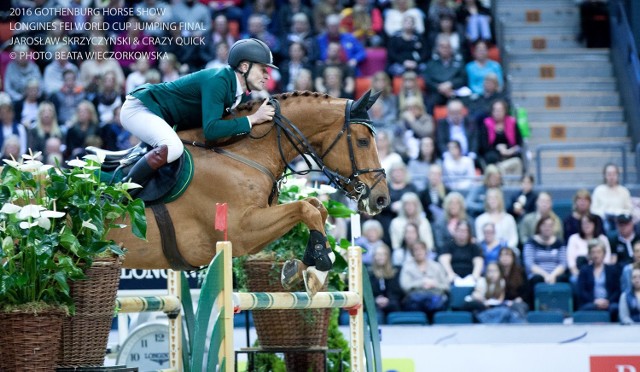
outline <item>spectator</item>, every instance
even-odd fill
[[[576,283],[581,266],[587,263],[588,245],[595,240],[600,241],[605,249],[604,263],[610,264],[611,260],[611,253],[610,244],[607,238],[603,233],[602,228],[598,229],[596,224],[597,218],[593,215],[587,214],[581,217],[581,223],[579,232],[574,234],[569,237],[567,245],[567,266],[571,274],[572,283]]]
[[[378,8],[373,6],[373,2],[369,0],[356,0],[353,7],[343,9],[341,13],[342,18],[341,25],[343,31],[351,33],[365,46],[380,46],[382,43],[383,22],[384,23],[382,14]]]
[[[404,154],[407,158],[414,158],[418,155],[420,143],[420,139],[427,137],[433,137],[435,129],[432,116],[427,113],[422,100],[417,96],[407,98],[401,113],[401,124],[396,129],[396,137],[402,139],[400,152]]]
[[[62,140],[63,134],[58,124],[55,107],[52,103],[45,101],[39,104],[37,119],[33,128],[28,131],[28,148],[34,153],[39,151],[43,152],[43,159],[47,158],[48,154],[46,150],[46,141],[50,138],[57,138]]]
[[[390,37],[403,29],[404,25],[405,16],[410,16],[413,18],[415,26],[415,32],[422,37],[425,31],[425,14],[415,6],[413,0],[391,0],[392,4],[392,8],[388,9],[384,12],[384,30],[386,35]]]
[[[124,72],[130,73],[134,64],[136,62],[135,53],[146,53],[149,57],[147,58],[149,66],[155,64],[155,57],[154,53],[156,49],[152,37],[146,34],[143,30],[143,24],[141,20],[138,16],[134,15],[127,19],[127,23],[129,26],[126,31],[123,32],[118,35],[118,41],[114,47],[114,52],[121,52],[123,56],[132,56],[127,58],[121,58],[118,61]],[[127,41],[138,39],[138,43]]]
[[[252,16],[261,16],[269,22],[263,26],[273,35],[280,35],[284,32],[278,20],[276,9],[277,5],[275,0],[255,0],[247,3],[243,11],[244,13],[241,29],[246,30],[250,29],[250,23],[249,21]]]
[[[9,62],[4,73],[4,91],[9,94],[12,101],[16,102],[22,100],[24,96],[27,82],[34,79],[40,82],[43,79],[41,73],[37,65],[28,58],[29,48],[26,44],[20,44],[15,46],[12,51],[16,53],[17,57]]]
[[[451,140],[455,140],[459,142],[461,146],[462,155],[468,156],[472,159],[476,159],[479,149],[479,142],[480,134],[476,124],[471,122],[464,114],[464,106],[460,100],[452,100],[447,105],[447,117],[438,121],[436,128],[436,141],[440,155],[444,156],[448,149],[448,145]]]
[[[22,124],[27,128],[31,128],[34,124],[38,114],[38,104],[43,101],[43,97],[39,80],[35,79],[31,79],[26,84],[24,95],[24,98],[16,102],[14,106],[16,115],[16,120]]]
[[[474,217],[484,213],[486,192],[491,188],[502,188],[502,176],[499,169],[494,165],[488,165],[485,170],[482,184],[472,187],[466,197],[467,212]]]
[[[522,313],[525,313],[528,309],[527,303],[529,295],[526,275],[516,256],[515,251],[510,248],[504,247],[499,250],[498,263],[501,272],[505,280],[506,287],[505,290],[505,301],[512,301],[512,308],[520,308]]]
[[[434,222],[443,216],[443,205],[445,197],[450,191],[443,182],[443,172],[441,163],[437,162],[430,165],[428,172],[428,181],[425,189],[419,193],[421,202],[429,220]]]
[[[417,156],[410,159],[407,165],[408,172],[410,175],[413,184],[420,193],[426,189],[429,182],[429,168],[434,164],[439,164],[439,161],[436,156],[435,151],[435,145],[432,137],[424,137],[420,139],[420,147]],[[430,216],[430,211],[426,210],[427,216]]]
[[[410,260],[412,256],[411,251],[414,245],[420,242],[419,231],[419,227],[414,223],[410,222],[406,224],[406,225],[402,234],[402,241],[400,247],[396,249],[392,249],[392,262],[397,266],[402,267],[406,261]],[[432,251],[428,249],[428,256],[432,258]]]
[[[483,257],[486,264],[498,262],[499,255],[502,248],[508,248],[506,241],[502,239],[498,239],[496,236],[496,225],[492,222],[487,222],[480,227],[476,227],[476,231],[482,231],[483,239],[478,239],[480,248],[483,250]],[[476,226],[478,226],[478,220],[476,220]]]
[[[617,263],[621,268],[632,262],[633,252],[633,247],[637,241],[640,241],[640,237],[635,232],[632,216],[627,213],[616,216],[616,232],[611,235],[610,243],[612,256],[611,259],[613,263]]]
[[[470,157],[462,155],[461,150],[460,142],[456,140],[450,140],[448,146],[448,151],[444,154],[442,164],[445,180],[445,184],[451,189],[458,191],[467,191],[471,186],[475,177],[475,169],[473,160]]]
[[[320,91],[334,97],[353,99],[352,93],[347,92],[342,83],[343,79],[342,71],[339,67],[335,66],[327,66],[323,71],[322,81],[321,85],[325,89]]]
[[[398,93],[398,106],[400,111],[402,111],[406,105],[406,101],[413,97],[418,97],[426,105],[426,100],[418,81],[418,75],[413,71],[407,71],[402,74],[402,80],[400,90]]]
[[[382,110],[380,120],[391,125],[395,124],[398,118],[398,97],[393,93],[392,82],[388,75],[383,71],[378,71],[371,78],[371,90],[381,93],[376,102],[376,103],[380,102]]]
[[[341,86],[345,93],[352,94],[355,89],[355,71],[353,67],[346,65],[342,59],[342,53],[340,43],[335,41],[329,43],[327,50],[326,58],[321,61],[318,61],[318,65],[316,71],[315,86],[318,91],[322,92],[326,92],[326,88],[324,85],[324,70],[328,68],[336,68],[340,69],[342,78]]]
[[[424,42],[424,38],[416,31],[415,19],[413,15],[405,14],[402,19],[402,28],[390,37],[387,46],[388,65],[387,70],[391,76],[400,76],[407,71],[414,71],[421,74],[426,71],[426,62],[428,59],[428,51]],[[398,0],[402,2],[408,0]]]
[[[305,4],[300,0],[288,0],[281,5],[277,12],[278,23],[280,27],[284,34],[292,29],[293,25],[295,22],[294,18],[298,14],[304,14],[307,22],[312,16],[312,11],[310,7]],[[296,40],[297,42],[301,42],[301,40]],[[286,43],[283,47],[287,47]]]
[[[75,113],[75,110],[79,103],[85,99],[85,94],[82,87],[77,84],[77,73],[72,70],[67,70],[63,73],[64,83],[63,87],[51,96],[51,102],[55,105],[58,121],[61,126],[65,126],[72,118]]]
[[[484,159],[487,164],[496,164],[503,175],[514,175],[521,176],[523,171],[523,165],[521,157],[521,152],[523,141],[520,131],[516,123],[516,119],[508,114],[508,107],[506,102],[502,100],[495,100],[492,105],[491,115],[484,119],[484,123],[480,141]]]
[[[431,26],[432,30],[437,31],[437,27],[439,23],[443,16],[447,16],[455,21],[455,9],[454,11],[455,2],[451,0],[435,0],[429,7],[427,16],[428,22]]]
[[[384,131],[380,131],[376,133],[375,141],[376,145],[378,154],[382,168],[385,169],[386,174],[390,176],[392,165],[396,163],[402,163],[403,161],[400,155],[393,151],[392,147],[393,135],[388,132]]]
[[[579,41],[585,41],[587,48],[609,48],[611,44],[610,35],[610,19],[608,1],[602,0],[579,0],[574,3],[579,3],[580,11],[580,30]]]
[[[155,37],[160,37],[165,36],[161,26],[164,23],[169,21],[169,17],[171,14],[171,10],[169,5],[162,1],[154,0],[144,0],[135,4],[135,14],[139,15],[140,19],[145,24],[144,29],[146,34]]]
[[[19,147],[19,155],[26,153],[27,149],[27,133],[25,127],[15,120],[15,115],[13,106],[9,97],[6,93],[0,93],[0,147],[3,147],[4,141],[11,136],[17,136]]]
[[[337,0],[318,0],[313,7],[313,15],[314,25],[313,29],[317,34],[321,34],[327,30],[327,23],[329,15],[339,15],[343,9],[341,1]]]
[[[55,59],[46,66],[44,70],[44,91],[47,96],[51,96],[62,88],[64,84],[64,72],[67,70],[71,70],[77,73],[78,71],[78,67],[68,60],[68,56],[71,48],[65,44],[57,44],[54,55]]]
[[[207,35],[211,32],[211,20],[212,18],[209,11],[206,6],[194,0],[184,0],[171,5],[172,22],[180,23],[182,22],[192,24],[199,23],[198,30],[183,30],[182,33],[184,37],[201,37]]]
[[[615,229],[615,224],[614,220],[617,215],[624,213],[630,213],[632,209],[632,204],[629,190],[624,186],[619,183],[619,171],[616,165],[610,163],[604,166],[604,183],[596,187],[592,194],[591,213],[598,215],[603,219],[605,230],[608,232]]]
[[[311,70],[305,69],[301,69],[295,79],[294,84],[293,91],[314,91],[313,78]]]
[[[386,245],[382,244],[373,249],[373,261],[371,266],[368,270],[369,278],[372,289],[372,293],[375,299],[376,307],[378,313],[385,316],[392,312],[401,311],[401,303],[404,293],[400,285],[400,270],[392,265],[389,248]]]
[[[534,235],[538,233],[536,230],[540,219],[544,217],[549,217],[554,221],[553,228],[553,233],[556,238],[564,242],[563,233],[562,222],[553,210],[553,203],[551,195],[546,192],[540,192],[536,201],[536,211],[525,215],[519,225],[519,230],[520,242],[525,243]]]
[[[551,216],[547,215],[540,218],[537,222],[535,229],[535,235],[528,239],[524,245],[523,251],[524,263],[527,272],[531,293],[534,293],[535,286],[539,283],[555,284],[557,282],[567,282],[568,278],[566,274],[566,247],[561,239],[558,239],[554,234],[554,227],[556,222]]]
[[[65,159],[68,160],[73,159],[84,151],[85,144],[88,138],[92,136],[98,136],[99,130],[99,120],[94,105],[89,101],[81,101],[76,110],[76,114],[70,124],[66,137]]]
[[[216,16],[222,15],[229,19],[239,23],[243,20],[243,11],[241,8],[243,1],[241,0],[200,0],[200,2],[206,5],[210,8],[211,12],[211,18],[214,19],[218,17]]]
[[[632,287],[622,293],[619,303],[619,319],[622,324],[627,324],[640,323],[640,265],[635,265],[632,271],[631,281]]]
[[[416,243],[411,252],[414,260],[408,260],[401,270],[400,277],[400,283],[401,287],[406,294],[403,304],[404,310],[411,311],[422,311],[431,316],[435,312],[445,309],[447,302],[447,294],[449,290],[449,283],[446,272],[441,264],[428,258],[427,251],[427,247],[422,243]]]
[[[313,63],[319,59],[319,49],[316,38],[313,33],[311,28],[310,19],[305,13],[296,13],[292,19],[293,23],[288,34],[286,36],[286,41],[287,45],[294,42],[302,43],[305,47],[307,60],[306,62]]]
[[[263,41],[270,49],[274,57],[278,62],[282,60],[284,51],[280,43],[280,40],[275,32],[267,28],[268,25],[272,24],[276,21],[264,14],[256,13],[249,15],[247,23],[247,32],[242,37],[242,39],[254,38]],[[255,2],[258,3],[265,1],[272,2],[271,0],[259,0]]]
[[[371,266],[374,262],[374,250],[380,246],[384,245],[387,250],[390,249],[384,243],[382,239],[384,235],[384,231],[382,226],[379,221],[372,219],[365,221],[362,225],[362,235],[355,240],[356,245],[363,248],[362,261],[364,265]]]
[[[600,239],[590,243],[588,248],[590,264],[585,266],[580,270],[577,289],[579,301],[579,310],[601,310],[610,312],[611,321],[617,321],[618,313],[618,301],[621,295],[620,286],[620,273],[615,265],[608,265],[604,262],[606,251],[604,243]]]
[[[502,276],[498,265],[496,262],[486,263],[485,274],[477,280],[475,287],[470,296],[472,301],[480,305],[480,309],[485,310],[500,305],[504,302],[505,296],[506,284],[505,280]]]
[[[229,44],[225,42],[220,42],[214,46],[215,50],[215,53],[212,59],[206,64],[205,68],[208,69],[215,68],[219,68],[227,66],[228,53],[230,48]]]
[[[393,219],[390,224],[389,231],[392,249],[394,250],[401,248],[405,228],[410,222],[418,228],[419,240],[425,243],[429,252],[434,252],[434,241],[431,226],[429,222],[424,215],[418,195],[412,192],[405,192],[401,198],[401,207],[398,213],[398,216]]]
[[[101,79],[108,71],[114,72],[116,79],[116,85],[122,87],[125,82],[125,77],[122,69],[118,62],[112,58],[104,58],[109,55],[108,52],[108,48],[106,44],[91,44],[91,51],[94,52],[95,59],[85,60],[81,65],[79,79],[86,93],[96,93]]]
[[[445,245],[438,259],[445,269],[449,281],[455,285],[459,286],[471,283],[475,284],[482,274],[484,262],[483,257],[483,253],[479,246],[472,242],[472,231],[469,222],[465,220],[460,220],[456,226],[452,241]]]
[[[311,70],[313,68],[311,64],[307,62],[306,51],[303,43],[295,42],[289,43],[289,52],[287,60],[279,66],[281,77],[280,84],[283,91],[294,91],[293,86],[296,78],[301,69]]]
[[[98,133],[103,142],[102,148],[113,151],[123,150],[130,147],[125,138],[128,138],[130,134],[125,134],[126,130],[122,126],[120,120],[120,114],[121,106],[116,106],[113,111],[112,120],[101,126]]]
[[[382,210],[383,211],[374,218],[380,221],[385,231],[389,231],[389,227],[393,219],[398,216],[402,208],[402,204],[401,200],[403,195],[408,192],[417,192],[411,183],[406,170],[406,165],[402,162],[396,162],[391,165],[388,182],[390,199],[390,205]],[[390,238],[386,243],[391,246]]]
[[[463,98],[466,105],[467,105],[470,119],[474,122],[482,124],[485,118],[491,115],[492,106],[495,101],[500,100],[507,102],[507,106],[510,106],[508,96],[504,91],[499,88],[499,83],[497,75],[491,72],[485,75],[483,82],[483,94],[471,94],[470,96]]]
[[[488,58],[488,44],[484,41],[479,41],[475,43],[473,51],[474,59],[465,66],[468,79],[468,85],[472,92],[481,96],[484,92],[484,79],[488,73],[493,73],[497,76],[499,85],[498,89],[501,90],[504,83],[503,80],[503,74],[501,64]]]
[[[491,27],[492,18],[490,10],[484,7],[479,0],[463,0],[463,2],[456,10],[458,21],[465,29],[465,35],[468,42],[472,44],[480,40],[491,41],[493,38]]]
[[[222,14],[220,14],[214,17],[213,24],[213,28],[209,39],[208,46],[208,51],[207,51],[209,58],[206,58],[209,60],[215,56],[217,52],[218,44],[223,43],[228,46],[232,45],[238,39],[231,34],[227,17]]]
[[[432,48],[436,43],[439,38],[448,39],[452,49],[452,53],[463,58],[463,60],[468,60],[469,56],[469,49],[465,41],[463,34],[459,32],[454,15],[451,13],[444,13],[432,24],[437,26],[429,35],[429,56],[431,56],[433,52]]]
[[[485,212],[477,217],[475,221],[475,228],[477,241],[484,241],[484,227],[488,223],[494,223],[496,239],[504,241],[509,248],[513,249],[518,253],[517,249],[518,245],[518,235],[517,226],[514,218],[504,210],[504,200],[502,191],[498,188],[491,188],[486,191],[485,206]]]
[[[132,66],[132,70],[126,78],[125,87],[125,92],[131,92],[136,88],[146,83],[146,79],[145,74],[149,71],[150,67],[149,60],[142,58],[136,61]]]
[[[366,59],[366,52],[365,48],[352,34],[340,31],[340,16],[335,14],[327,16],[326,23],[326,32],[321,33],[317,38],[319,50],[320,60],[327,60],[329,44],[333,42],[339,42],[341,53],[344,54],[344,59],[348,66],[356,71],[356,76],[358,76],[357,65]]]
[[[454,55],[450,42],[448,37],[438,37],[436,40],[436,52],[432,58],[427,64],[426,71],[424,77],[429,95],[430,109],[435,105],[445,105],[449,100],[454,98],[458,95],[457,90],[463,87],[467,84],[467,79],[464,67],[464,60],[458,55]]]
[[[117,107],[122,106],[124,99],[122,92],[122,86],[117,84],[117,79],[115,73],[111,72],[106,72],[103,77],[98,93],[93,100],[93,104],[97,110],[99,122],[102,125],[112,121],[113,117],[113,110]]]
[[[169,82],[177,80],[180,76],[179,69],[179,64],[175,55],[171,53],[167,53],[164,58],[159,61],[159,69],[161,73],[162,77],[162,82]]]
[[[521,179],[521,188],[519,193],[514,194],[509,205],[508,212],[513,215],[517,222],[520,222],[523,216],[534,211],[536,200],[538,196],[537,192],[533,190],[534,180],[533,175],[529,174],[524,174]],[[566,227],[564,231],[566,232]]]
[[[24,153],[20,151],[20,139],[15,135],[10,135],[5,138],[0,147],[1,155],[1,159],[12,160],[16,160],[20,159],[21,155]]]
[[[564,235],[568,242],[569,237],[574,234],[579,233],[581,229],[582,217],[589,215],[595,219],[595,230],[604,232],[603,223],[601,217],[590,213],[591,201],[591,195],[587,189],[580,189],[574,194],[573,198],[572,213],[563,220],[563,227]]]
[[[446,246],[452,242],[458,223],[464,221],[468,222],[470,226],[473,226],[473,219],[466,215],[464,197],[458,192],[454,191],[448,193],[444,199],[443,206],[443,212],[434,225],[434,235],[436,246],[438,253],[442,253]]]
[[[44,158],[44,163],[51,165],[59,165],[63,164],[63,147],[61,138],[55,137],[49,137],[45,143],[45,149],[42,154],[47,154]]]
[[[635,266],[640,265],[640,241],[636,241],[633,246],[633,262],[626,265],[623,268],[620,280],[621,282],[621,291],[625,292],[629,291],[632,287],[632,272]]]

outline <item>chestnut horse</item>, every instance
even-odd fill
[[[213,147],[204,143],[203,129],[191,129],[178,132],[183,142],[199,146],[190,146],[195,172],[190,186],[179,199],[166,205],[175,227],[178,250],[186,262],[194,266],[206,266],[215,254],[216,242],[224,238],[222,233],[213,229],[217,203],[228,203],[228,240],[233,241],[233,256],[257,253],[269,243],[282,236],[299,222],[305,223],[311,231],[320,232],[314,241],[309,243],[311,251],[326,247],[325,221],[328,213],[320,201],[314,198],[277,205],[277,182],[292,160],[302,153],[319,163],[325,175],[357,202],[359,211],[372,215],[379,213],[390,202],[384,171],[380,165],[371,124],[367,112],[379,95],[368,92],[357,102],[309,92],[294,92],[274,96],[271,102],[277,109],[273,123],[253,127],[250,134],[231,138]],[[147,241],[135,238],[129,229],[113,229],[110,237],[127,249],[123,267],[142,269],[159,269],[172,267],[161,249],[161,235],[152,211],[147,207]],[[287,281],[298,282],[303,275],[309,292],[314,294],[322,285],[330,266],[313,271],[304,271],[315,259],[287,263],[289,271]],[[238,107],[234,115],[245,116],[255,112],[261,102],[253,101]]]

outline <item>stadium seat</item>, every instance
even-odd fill
[[[465,297],[473,292],[474,288],[470,286],[468,287],[460,287],[452,286],[450,290],[449,301],[449,308],[452,310],[462,309],[465,304]]]
[[[355,80],[355,99],[359,99],[371,86],[371,77],[356,77]]]
[[[428,325],[427,315],[423,312],[417,311],[400,311],[398,312],[392,312],[387,315],[386,324],[393,325],[407,324],[418,325]]]
[[[570,316],[573,310],[573,301],[571,284],[565,283],[556,283],[554,284],[538,283],[535,288],[534,293],[535,291],[535,310],[541,311],[557,310],[562,311],[565,316]]]
[[[384,71],[386,67],[387,61],[387,52],[385,48],[366,48],[366,58],[360,65],[360,76],[368,77],[374,74],[379,71]]]
[[[499,49],[497,46],[493,46],[488,49],[488,58],[497,62],[501,62],[500,50]]]
[[[469,324],[473,323],[473,316],[471,312],[465,311],[445,311],[441,312],[435,312],[433,322],[435,324]]]
[[[581,311],[576,311],[573,315],[573,320],[574,324],[579,323],[610,323],[611,321],[610,315],[608,311],[589,311],[583,310]]]
[[[527,321],[530,323],[558,323],[562,324],[564,320],[563,312],[559,311],[530,311],[527,315]]]

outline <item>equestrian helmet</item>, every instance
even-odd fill
[[[242,61],[246,61],[263,64],[275,69],[279,68],[273,64],[273,57],[269,47],[263,42],[254,38],[253,38],[236,41],[231,47],[228,54],[228,63],[232,68],[236,69]]]

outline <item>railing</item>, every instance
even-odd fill
[[[541,153],[544,151],[582,150],[590,150],[594,149],[605,150],[620,150],[622,161],[622,183],[627,184],[628,173],[626,153],[627,151],[626,144],[622,143],[610,143],[590,142],[588,143],[559,143],[541,144],[536,147],[536,153],[535,157],[536,161],[536,185],[542,185],[542,168]]]
[[[640,62],[632,33],[623,4],[622,0],[611,0],[609,8],[611,20],[611,55],[621,94],[624,104],[625,111],[630,133],[634,144],[640,142]]]

